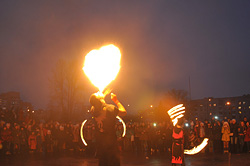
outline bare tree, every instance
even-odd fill
[[[60,59],[57,63],[53,72],[52,78],[50,80],[50,90],[51,94],[50,103],[49,105],[50,109],[56,109],[56,110],[61,112],[64,118],[64,120],[69,120],[72,115],[75,105],[79,100],[78,99],[79,94],[82,93],[83,89],[81,82],[80,84],[80,79],[82,74],[81,65],[78,60],[69,60],[67,61],[63,59]]]
[[[167,118],[168,120],[168,116],[167,111],[174,106],[179,104],[186,103],[188,98],[188,92],[184,90],[180,90],[172,89],[167,92],[160,102],[159,106],[156,113],[156,116],[161,119],[164,118],[164,119]]]
[[[165,96],[164,101],[166,105],[167,103],[168,107],[172,107],[178,104],[180,104],[187,101],[188,97],[188,92],[184,90],[179,90],[173,89],[169,91],[168,91]]]

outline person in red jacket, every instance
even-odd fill
[[[250,154],[250,127],[249,122],[246,122],[246,127],[245,134],[244,143],[245,141],[247,145],[247,149]]]

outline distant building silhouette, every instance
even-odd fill
[[[0,94],[0,108],[1,110],[12,111],[24,110],[23,111],[33,110],[33,107],[31,103],[22,101],[20,97],[20,93],[18,92],[6,92],[8,93],[4,93]]]
[[[208,120],[214,117],[214,118],[218,118],[220,120],[224,119],[225,117],[231,119],[244,120],[242,119],[246,116],[249,120],[250,118],[250,94],[247,95],[246,95],[235,97],[215,98],[211,97],[202,99],[195,100],[191,100],[190,103],[189,110],[190,118],[198,118],[199,120],[203,120],[207,119]]]

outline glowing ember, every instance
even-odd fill
[[[184,154],[193,155],[199,153],[208,143],[209,138],[208,140],[208,138],[204,138],[203,142],[199,145],[195,147],[192,149],[188,150],[184,150]]]
[[[108,84],[114,80],[119,72],[120,68],[120,64],[121,54],[119,48],[111,44],[109,45],[101,47],[99,50],[93,50],[88,53],[85,57],[84,65],[83,69],[85,73],[92,83],[98,88],[100,92],[104,92],[103,91]]]
[[[87,120],[84,120],[81,126],[80,133],[82,142],[83,142],[85,146],[87,146],[87,142],[85,140],[83,134],[84,136],[83,131],[85,123],[86,125]],[[123,120],[118,116],[115,117],[123,124],[123,132],[122,136],[123,138],[126,134],[126,126]]]

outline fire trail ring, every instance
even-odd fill
[[[80,133],[81,139],[85,146],[87,146],[87,143],[84,138],[83,134],[83,130],[85,123],[86,125],[87,120],[88,119],[84,120],[81,126]],[[118,116],[115,117],[122,123],[123,127],[123,132],[122,136],[123,138],[126,134],[126,126],[123,120]]]

